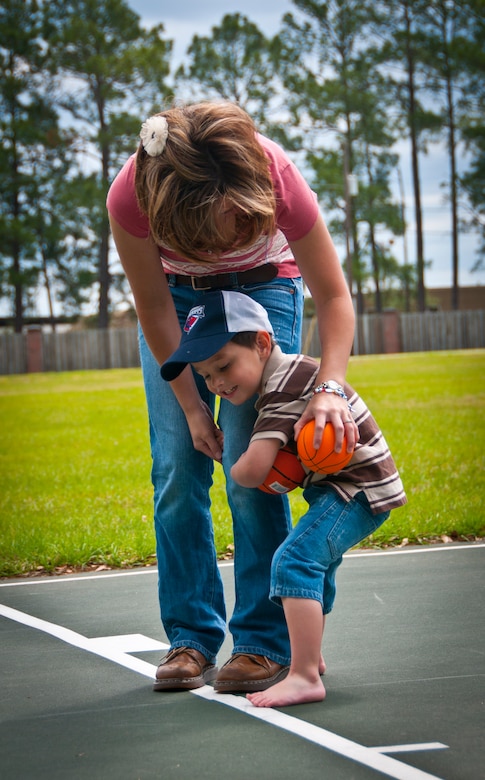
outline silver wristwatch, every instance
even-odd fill
[[[339,383],[334,380],[328,380],[316,386],[313,390],[313,395],[318,394],[323,392],[336,394],[337,395],[345,400],[348,400],[347,394],[345,392],[344,388]]]

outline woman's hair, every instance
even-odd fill
[[[157,115],[165,117],[168,124],[168,133],[165,147],[160,155],[150,157],[141,143],[137,151],[135,181],[136,195],[140,210],[148,216],[152,237],[156,243],[169,248],[185,258],[206,263],[213,261],[214,256],[234,248],[247,247],[263,234],[272,234],[275,229],[275,199],[268,158],[257,139],[255,125],[246,112],[234,103],[208,103],[180,107],[174,107]],[[235,218],[235,235],[229,235],[222,215],[231,209]]]

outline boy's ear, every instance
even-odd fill
[[[271,353],[272,347],[272,339],[270,334],[266,331],[258,331],[256,335],[256,345],[259,352],[262,357],[267,357]]]

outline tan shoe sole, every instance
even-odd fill
[[[287,677],[289,670],[289,666],[285,666],[273,675],[262,679],[248,680],[235,680],[215,681],[213,686],[216,692],[221,693],[244,692],[246,693],[251,692],[263,691]]]
[[[216,678],[218,668],[214,665],[208,665],[200,675],[186,678],[176,677],[164,679],[155,679],[153,686],[153,691],[180,690],[189,690],[199,688]]]

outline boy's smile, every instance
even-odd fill
[[[229,341],[224,347],[208,359],[192,364],[195,371],[203,378],[211,392],[227,400],[236,405],[240,405],[260,392],[263,371],[266,361],[266,349],[258,344],[252,348]]]

